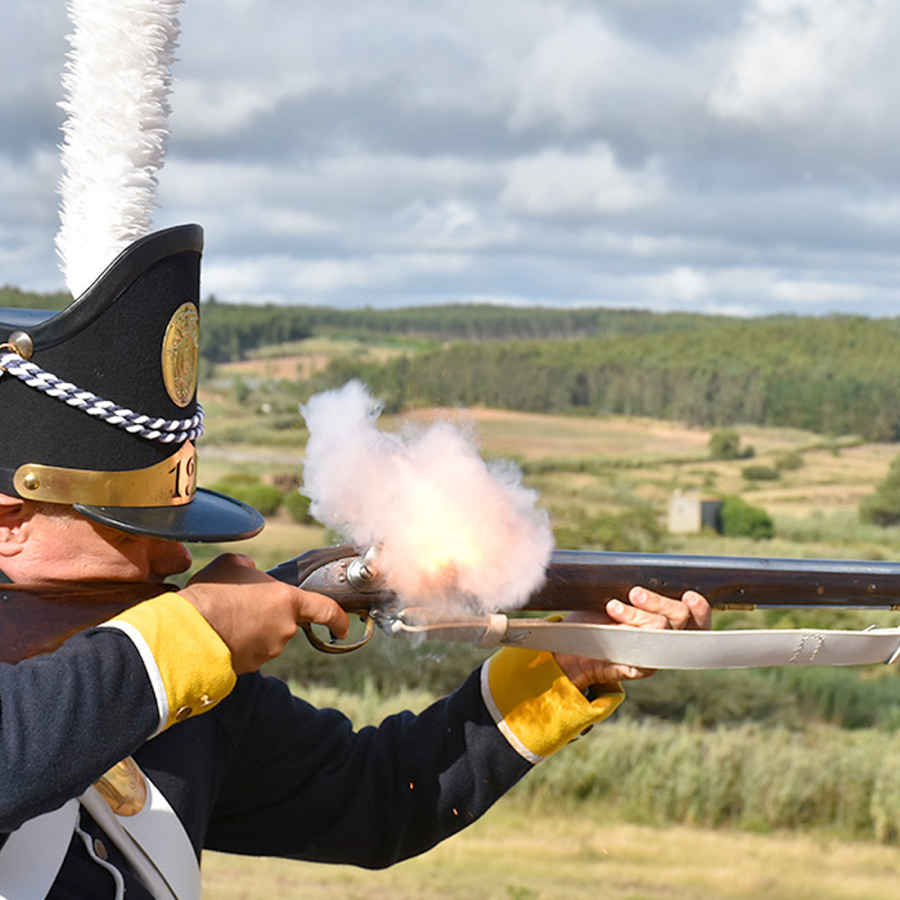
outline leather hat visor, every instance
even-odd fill
[[[255,509],[233,498],[205,489],[198,489],[192,502],[182,506],[135,508],[74,505],[76,511],[91,520],[116,529],[137,535],[189,542],[223,542],[249,538],[259,533],[265,525],[264,517]]]

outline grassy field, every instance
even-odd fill
[[[488,900],[592,900],[598,896],[615,900],[747,900],[764,897],[768,900],[879,900],[896,896],[900,867],[899,847],[842,839],[834,831],[762,831],[753,832],[685,826],[652,826],[624,821],[606,793],[577,803],[557,797],[554,784],[569,777],[565,754],[553,759],[504,798],[483,820],[428,853],[383,871],[369,872],[350,867],[206,854],[203,869],[205,900],[310,900],[382,898],[393,900],[468,900],[473,897]],[[350,696],[321,685],[303,692],[317,706],[337,705],[359,724],[374,722],[397,708],[421,709],[429,695],[410,689],[392,697]],[[583,765],[591,747],[625,761],[630,751],[622,743],[635,728],[620,724],[600,725],[569,759],[574,766]],[[784,749],[784,733],[772,745]],[[678,729],[666,729],[677,741]],[[534,779],[545,781],[535,792]],[[557,774],[544,778],[552,767]]]
[[[514,802],[503,803],[480,822],[423,856],[379,872],[270,859],[244,859],[209,853],[203,861],[204,900],[338,900],[593,900],[761,900],[886,900],[897,897],[900,874],[900,854],[897,849],[796,834],[760,835],[688,828],[652,828],[606,821],[601,809],[591,815],[527,810]]]
[[[216,369],[220,377],[234,377],[264,379],[268,380],[306,378],[324,369],[332,359],[347,357],[378,363],[386,362],[406,352],[403,346],[391,346],[383,344],[371,344],[353,339],[333,339],[322,337],[315,337],[293,344],[262,348],[245,360],[219,364]]]
[[[766,543],[732,541],[713,535],[670,537],[665,549],[680,552],[762,555],[892,558],[900,555],[900,529],[863,528],[857,520],[858,504],[885,475],[892,459],[900,452],[896,445],[833,441],[797,429],[738,428],[743,445],[754,447],[753,459],[710,460],[708,449],[710,431],[685,427],[679,423],[624,417],[560,417],[499,410],[415,410],[401,418],[423,425],[439,417],[448,418],[468,430],[486,455],[517,459],[526,468],[526,483],[540,491],[541,501],[559,522],[576,514],[602,517],[643,501],[662,519],[674,491],[721,495],[734,493],[771,514],[776,524],[776,540]],[[200,443],[200,482],[208,485],[233,472],[261,475],[301,471],[306,434],[298,413],[292,413],[299,427],[285,431],[282,417],[272,445],[239,441]],[[256,406],[240,405],[221,393],[207,392],[203,399],[209,414],[211,435],[226,421],[231,435],[266,435],[267,415]],[[796,468],[780,468],[774,481],[753,482],[743,472],[751,464],[775,469],[788,453],[800,461]],[[292,541],[276,517],[268,533],[253,546],[265,553],[270,540],[282,547]],[[305,547],[317,534],[309,531],[297,533],[297,543]],[[398,428],[401,419],[384,417],[384,428]]]
[[[653,827],[622,823],[599,807],[569,815],[558,809],[535,811],[513,796],[479,824],[428,854],[384,872],[371,873],[348,868],[208,855],[204,863],[204,896],[209,900],[268,900],[272,898],[485,898],[489,900],[543,900],[602,896],[611,900],[692,900],[702,898],[875,899],[897,896],[900,879],[899,849],[802,833],[757,834],[686,827]],[[469,411],[415,411],[404,417],[423,424],[439,416],[450,417],[471,430],[485,454],[516,458],[527,469],[526,482],[536,488],[555,522],[579,512],[600,517],[645,502],[661,519],[675,490],[714,494],[735,493],[763,508],[775,519],[776,538],[762,542],[713,535],[666,536],[664,549],[672,552],[809,557],[896,558],[900,555],[900,529],[879,529],[858,523],[858,501],[873,490],[900,449],[893,445],[828,440],[812,433],[788,429],[739,428],[742,444],[754,446],[753,459],[714,462],[707,451],[710,432],[673,423],[621,417],[573,418],[477,409]],[[210,484],[230,473],[298,472],[302,465],[304,430],[278,433],[277,444],[228,442],[200,446],[201,483]],[[265,567],[330,540],[322,528],[292,524],[279,512],[260,537],[228,548],[250,553]],[[221,391],[207,396],[207,406],[238,432],[265,434],[267,414],[254,404],[240,404]],[[266,378],[296,373],[298,362],[266,359],[230,373]],[[800,458],[800,466],[780,469],[777,480],[753,483],[742,472],[750,464],[774,467],[791,452]],[[322,348],[310,347],[304,366],[319,366]],[[198,564],[217,551],[215,547],[202,549]],[[398,420],[387,420],[384,427],[398,427]]]

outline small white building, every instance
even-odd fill
[[[673,534],[692,534],[699,533],[704,527],[721,532],[721,514],[722,500],[693,494],[683,494],[676,492],[670,500],[667,525],[668,531]]]

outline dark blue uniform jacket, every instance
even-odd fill
[[[54,653],[10,665],[0,665],[0,834],[5,835],[32,817],[55,808],[78,795],[118,761],[131,754],[176,810],[199,856],[202,847],[225,851],[382,867],[425,850],[478,817],[531,767],[506,741],[485,709],[476,672],[457,691],[418,715],[404,713],[388,718],[381,726],[354,731],[349,721],[336,710],[318,709],[292,696],[283,682],[256,674],[240,676],[233,692],[214,709],[148,740],[158,726],[157,704],[140,656],[128,636],[116,630],[96,629],[75,636]],[[90,859],[81,839],[74,839],[50,898],[113,897],[112,876]],[[148,895],[126,872],[128,900]],[[82,811],[82,827],[103,839],[97,826]],[[111,844],[110,860],[126,869]]]

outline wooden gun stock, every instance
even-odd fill
[[[14,584],[0,586],[0,662],[13,663],[29,657],[53,651],[75,633],[102,623],[142,601],[158,595],[168,588],[157,584],[127,582],[129,583],[86,583],[51,585]]]
[[[625,599],[631,587],[638,584],[676,598],[689,588],[702,592],[715,608],[823,608],[900,609],[900,564],[886,562],[667,555],[559,550],[552,555],[545,584],[531,596],[523,609],[533,611],[564,611],[602,607],[612,598]],[[71,635],[105,621],[126,609],[173,587],[142,583],[83,583],[55,586],[21,584],[0,586],[0,662],[13,662],[56,649]],[[311,550],[268,571],[274,578],[331,596],[349,612],[364,614],[375,607],[396,608],[397,598],[372,569],[359,564],[365,559],[352,546]],[[354,577],[354,568],[364,571],[364,578]]]

